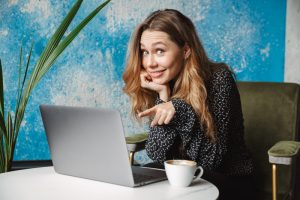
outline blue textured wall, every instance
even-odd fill
[[[278,0],[271,1],[267,0],[233,0],[229,1],[215,0],[195,0],[191,1],[163,0],[113,0],[84,30],[56,63],[46,76],[34,90],[27,108],[16,148],[15,155],[15,160],[32,159],[49,159],[49,152],[38,108],[40,103],[53,104],[74,105],[115,108],[121,110],[126,133],[132,133],[142,131],[143,127],[134,122],[129,115],[130,106],[127,98],[122,92],[123,83],[121,79],[128,41],[133,28],[152,11],[164,8],[174,8],[181,11],[193,20],[210,57],[215,60],[227,62],[235,71],[239,80],[264,81],[283,81],[284,73],[284,54],[286,1]],[[19,49],[21,43],[28,53],[31,42],[35,43],[32,64],[35,62],[52,33],[75,1],[41,0],[0,0],[0,56],[4,68],[5,84],[5,98],[6,108],[14,109],[17,84]],[[90,0],[84,2],[75,19],[72,27],[87,15],[102,0]],[[140,155],[140,160],[145,158]]]

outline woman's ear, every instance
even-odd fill
[[[188,44],[186,43],[184,46],[184,59],[186,59],[190,56],[191,52],[191,50]]]

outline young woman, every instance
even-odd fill
[[[224,63],[216,63],[210,60],[207,56],[191,20],[177,10],[168,9],[151,13],[138,27],[133,34],[129,48],[126,67],[123,77],[125,84],[124,91],[131,98],[133,114],[138,118],[147,117],[151,118],[149,138],[146,145],[146,151],[149,157],[156,163],[160,164],[169,159],[187,159],[195,161],[204,168],[205,178],[217,185],[220,191],[220,199],[245,199],[250,196],[240,196],[251,189],[251,179],[253,171],[253,165],[251,157],[245,145],[244,136],[243,118],[239,93],[231,71]]]

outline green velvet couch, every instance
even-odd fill
[[[277,186],[277,195],[276,196],[278,200],[287,199],[300,199],[300,195],[298,191],[300,190],[300,162],[298,150],[300,145],[300,129],[300,87],[298,84],[288,83],[252,82],[239,82],[237,83],[241,98],[245,130],[245,137],[246,143],[253,155],[256,170],[255,183],[256,187],[259,192],[259,200],[267,200],[276,199],[272,194],[273,185]],[[143,149],[147,138],[147,133],[142,133],[127,137],[128,149],[131,153],[130,159],[133,161],[135,152]],[[277,176],[277,184],[272,185],[272,165],[276,166]],[[284,141],[280,143],[277,142]]]
[[[260,194],[260,199],[272,199],[272,169],[269,161],[267,152],[274,144],[280,141],[299,141],[300,133],[299,134],[300,122],[300,88],[299,84],[287,83],[247,82],[238,82],[238,86],[241,98],[244,119],[245,133],[245,139],[247,144],[253,155],[256,166],[256,184]],[[296,190],[295,188],[298,183],[300,171],[299,160],[296,155],[291,165],[278,165],[277,172],[278,199],[300,199],[299,194],[295,194]],[[288,146],[278,147],[283,148],[281,153],[286,153],[283,151],[288,151]],[[291,149],[296,151],[299,149]],[[299,191],[299,186],[297,186]]]

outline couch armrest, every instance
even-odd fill
[[[126,139],[127,149],[131,152],[136,152],[144,149],[145,148],[145,144],[148,138],[148,133],[146,132],[142,133],[136,134],[129,136],[127,136]]]
[[[293,155],[294,157],[297,153],[298,154],[300,146],[300,142],[292,141],[281,141],[279,142],[278,142],[268,150],[269,160],[270,163],[279,164],[290,165],[292,161]]]

